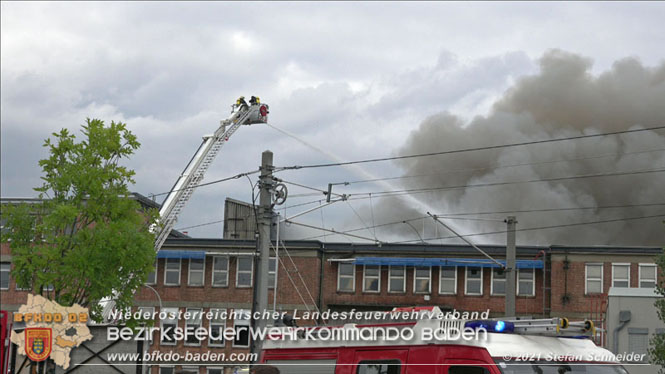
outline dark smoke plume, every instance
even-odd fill
[[[611,69],[598,75],[589,72],[593,62],[581,56],[555,50],[547,53],[540,59],[540,71],[535,75],[523,77],[494,104],[490,113],[467,122],[449,113],[443,113],[428,118],[412,133],[397,154],[404,155],[530,141],[665,125],[665,61],[656,67],[645,67],[637,59],[628,58],[615,62]],[[661,130],[477,152],[400,160],[398,164],[406,175],[422,175],[415,178],[400,179],[400,188],[420,188],[516,181],[665,168],[665,151],[643,152],[665,148],[665,131]],[[415,195],[438,213],[517,211],[521,210],[658,203],[665,202],[665,172],[656,173],[519,184],[493,187],[456,189]],[[637,245],[665,245],[665,226],[661,218],[556,229],[518,232],[518,244]],[[579,210],[517,214],[520,229],[620,218],[665,214],[665,205],[639,208]],[[382,218],[377,223],[407,219],[425,215],[397,198],[383,198],[381,204],[374,203],[375,215]],[[464,233],[505,230],[504,223],[484,221],[456,221]],[[414,226],[424,238],[451,235],[441,227],[435,232],[433,223],[414,221]],[[377,236],[417,238],[412,228],[402,225],[397,231],[394,226],[377,231]],[[469,238],[478,243],[505,243],[505,234]],[[494,214],[475,217],[502,218],[509,214]],[[506,165],[538,163],[511,168]],[[582,159],[566,162],[548,161]]]

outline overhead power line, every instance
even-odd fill
[[[172,192],[176,192],[181,190],[192,189],[223,182],[235,179],[237,179],[254,174],[259,173],[261,170],[256,170],[254,171],[242,173],[229,177],[198,184],[197,186],[192,187],[188,187],[181,189],[176,189],[166,192],[155,194],[150,194],[151,197],[161,196],[162,195],[166,195]]]
[[[400,156],[396,156],[341,162],[304,165],[296,165],[276,168],[276,171],[305,169],[310,168],[317,168],[341,166],[368,163],[388,161],[403,159],[415,158],[468,152],[497,149],[547,143],[607,136],[665,129],[665,125],[647,128],[626,130],[597,134],[580,135],[576,136],[561,138],[546,139],[524,142],[471,148],[452,150]]]
[[[658,203],[635,204],[617,205],[592,206],[580,207],[548,208],[520,210],[489,211],[471,212],[460,212],[435,214],[439,217],[450,219],[458,219],[481,220],[478,218],[468,218],[460,216],[499,214],[536,213],[565,211],[584,210],[617,209],[665,206],[665,201]],[[426,215],[408,219],[388,222],[367,227],[359,227],[347,230],[341,231],[341,233],[350,233],[358,231],[395,225],[404,224],[430,218]],[[322,234],[301,239],[302,240],[312,240],[323,236]],[[503,219],[491,219],[492,222],[503,221]]]
[[[632,152],[623,152],[611,153],[586,157],[554,160],[513,164],[505,165],[498,164],[486,167],[476,168],[469,168],[450,170],[440,170],[435,172],[419,174],[369,179],[344,182],[338,182],[332,184],[334,185],[345,185],[366,183],[382,181],[405,179],[430,176],[467,172],[485,170],[492,170],[525,166],[542,165],[567,162],[579,161],[604,158],[615,156],[623,156],[659,152],[665,151],[665,148],[658,148],[660,149],[655,149]]]
[[[656,173],[665,171],[665,169],[650,169],[648,170],[641,170],[610,173],[604,173],[580,175],[564,177],[549,178],[520,181],[496,182],[490,183],[472,184],[452,186],[433,187],[423,188],[384,191],[366,192],[354,193],[348,195],[350,196],[368,195],[370,194],[375,197],[392,196],[404,194],[422,193],[441,190],[464,189],[469,188],[486,187],[506,185],[543,182],[548,182],[589,178],[631,175]]]
[[[516,229],[516,231],[529,231],[544,230],[579,226],[629,221],[656,218],[665,217],[665,212],[655,215],[639,216],[591,221],[563,224]],[[509,230],[498,230],[494,231],[468,234],[455,235],[427,238],[421,238],[417,239],[391,242],[378,242],[381,244],[404,244],[408,243],[450,239],[501,234],[505,234]],[[343,231],[339,231],[332,229],[327,229],[315,226],[289,221],[290,223],[305,227],[332,233],[361,239],[372,242],[376,242],[374,238],[369,238],[356,235]],[[306,239],[298,239],[301,240],[308,240]]]
[[[464,216],[499,214],[535,213],[582,210],[616,209],[625,208],[633,208],[648,207],[665,206],[665,202],[659,203],[633,204],[577,207],[551,208],[520,210],[489,211],[469,212],[459,212],[435,214],[439,217],[450,219],[455,219],[481,221],[484,219],[478,218],[459,217]],[[352,229],[341,231],[337,231],[337,233],[350,233],[363,230],[383,227],[392,225],[403,224],[428,218],[430,216],[419,216],[419,217],[373,225],[366,227],[359,227]],[[179,231],[206,226],[223,223],[223,219],[212,221],[175,229]],[[300,206],[325,201],[323,200],[316,200],[318,201],[294,205],[290,207]],[[307,237],[300,240],[305,240],[316,239],[324,235],[316,235],[318,236]],[[497,218],[488,220],[493,222],[500,221],[504,219]],[[248,218],[252,216],[250,214],[239,218]]]
[[[564,224],[544,226],[515,229],[517,231],[529,231],[544,230],[579,226],[600,224],[647,219],[654,218],[665,217],[665,213],[660,213],[662,214],[643,216],[631,217],[611,219]],[[466,237],[483,236],[499,234],[504,234],[508,232],[507,230],[496,231],[461,235],[461,236]],[[423,240],[440,240],[456,238],[460,236],[454,235],[449,236],[432,238],[426,238]],[[412,240],[392,242],[394,244],[407,243],[420,241],[420,239],[416,240]]]
[[[358,192],[346,194],[347,200],[363,200],[372,197],[380,197],[399,196],[413,194],[417,194],[435,191],[488,187],[506,185],[546,182],[551,182],[589,178],[619,176],[656,173],[665,171],[665,169],[649,169],[645,170],[637,170],[608,173],[602,173],[581,175],[547,178],[518,181],[494,182],[488,183],[470,184],[450,186],[433,187],[410,189],[381,191],[363,192]],[[325,199],[316,200],[292,205],[284,208],[285,209],[322,202]],[[327,191],[319,189],[320,194],[326,195]],[[313,196],[308,194],[301,194],[294,197],[309,196]],[[310,189],[315,189],[311,186]],[[339,196],[344,195],[335,194]]]

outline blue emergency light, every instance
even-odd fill
[[[510,333],[514,332],[514,323],[510,322],[503,321],[485,320],[475,320],[473,321],[469,321],[465,323],[465,328],[469,328],[476,329],[484,328],[488,332],[506,333]]]

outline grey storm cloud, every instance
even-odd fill
[[[590,72],[592,62],[589,58],[553,49],[541,57],[539,73],[522,77],[495,102],[490,113],[467,121],[446,112],[428,117],[397,152],[404,155],[514,143],[659,126],[665,124],[665,62],[650,68],[634,58],[626,58],[615,62],[609,70],[596,75]],[[603,173],[665,169],[665,132],[661,130],[561,142],[439,156],[402,159],[397,162],[405,175],[418,177],[399,179],[403,188],[424,188],[535,180]],[[431,192],[416,196],[440,214],[467,212],[507,212],[534,209],[547,209],[663,203],[664,172],[657,173],[516,184],[478,188],[463,188]],[[547,244],[636,245],[641,244],[662,245],[665,241],[665,227],[658,218],[606,224],[520,232],[518,238],[520,243]],[[536,227],[663,214],[665,206],[558,211],[517,214],[520,228]],[[375,205],[385,222],[413,218],[424,214],[401,202],[386,198],[380,205]],[[505,230],[501,221],[476,223],[467,220],[463,226],[467,234]],[[505,235],[473,238],[479,242],[502,241]],[[432,224],[428,222],[422,236],[435,237]],[[402,234],[414,236],[411,228],[404,225],[397,228]],[[502,218],[502,213],[489,216],[468,216],[472,218]],[[438,236],[451,235],[441,228]]]

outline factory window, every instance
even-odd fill
[[[202,309],[198,308],[186,308],[186,329],[187,337],[186,335],[185,345],[190,346],[200,346],[201,342],[195,335],[197,329],[202,326]]]
[[[161,345],[176,345],[175,334],[174,330],[177,326],[178,318],[178,308],[164,308],[160,310],[160,319],[161,329],[160,333],[161,339]]]
[[[189,269],[188,274],[189,272],[188,285],[191,286],[203,286],[204,284],[205,263],[205,259],[189,259]]]
[[[246,256],[244,257],[238,257],[237,260],[236,285],[237,288],[248,288],[252,286],[253,274],[253,266],[254,258]]]
[[[214,256],[213,259],[212,284],[213,287],[228,287],[228,269],[229,261],[228,257],[222,256]]]
[[[156,259],[153,265],[153,271],[149,273],[148,278],[147,276],[146,284],[151,285],[155,285],[157,281],[157,276],[158,262]]]
[[[630,287],[630,264],[626,263],[619,264],[615,263],[612,266],[612,286],[615,287],[627,288]]]
[[[503,268],[493,268],[491,275],[491,295],[506,295],[506,274]]]
[[[467,267],[466,270],[465,295],[483,295],[483,273],[482,268],[472,267]]]
[[[146,322],[153,321],[154,307],[140,307],[136,309],[139,311],[141,319],[145,321]],[[148,345],[151,345],[153,341],[153,336],[151,332],[149,335],[149,340]]]
[[[170,366],[160,366],[159,369],[159,374],[175,374],[174,367]]]
[[[395,293],[403,293],[407,290],[405,289],[406,283],[406,266],[389,266],[389,280],[388,291]]]
[[[355,292],[355,265],[351,263],[341,263],[341,261],[338,265],[338,291],[345,292]]]
[[[440,269],[440,273],[439,294],[456,294],[457,290],[457,268],[453,266],[441,266]]]
[[[181,371],[177,372],[180,374],[197,374],[199,373],[199,369],[198,366],[183,366]]]
[[[585,294],[595,294],[603,292],[603,264],[595,263],[588,263],[585,267]]]
[[[657,268],[655,264],[639,264],[639,288],[656,288],[656,280]]]
[[[431,267],[414,267],[414,293],[421,293],[426,294],[431,292]]]
[[[0,289],[5,290],[9,290],[10,270],[11,264],[8,262],[2,262],[4,263],[0,263]]]
[[[376,293],[380,292],[380,265],[364,265],[363,280],[363,292],[369,292]]]
[[[275,287],[275,277],[277,265],[277,258],[270,258],[269,261],[269,274],[268,285],[269,289],[274,289]]]
[[[165,264],[164,279],[165,277],[164,284],[167,285],[179,285],[180,281],[181,259],[177,258],[167,258]]]
[[[219,368],[212,367],[214,368],[207,368],[207,374],[223,374],[223,368],[217,367]]]
[[[226,327],[226,309],[210,309],[211,314],[210,323],[210,337],[208,343],[208,347],[224,347],[225,343],[223,335],[223,332]]]
[[[535,269],[517,269],[517,294],[520,296],[535,296]]]
[[[245,348],[249,347],[249,338],[250,316],[250,310],[245,310],[239,309],[234,311],[234,328],[235,334],[233,343],[233,347],[241,348]]]

